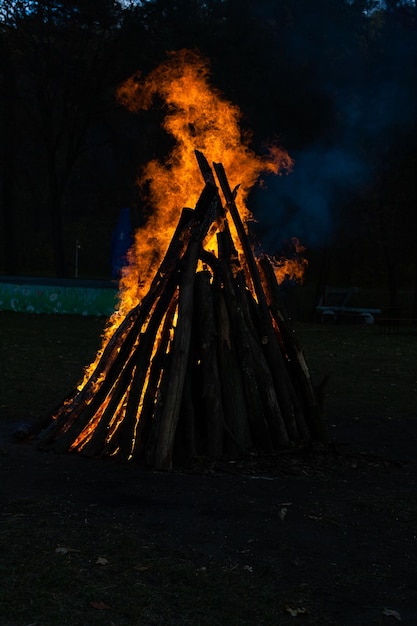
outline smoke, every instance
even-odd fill
[[[369,175],[368,168],[354,154],[340,147],[313,146],[294,155],[295,164],[292,173],[278,177],[270,177],[262,186],[254,191],[251,198],[254,214],[258,223],[255,227],[265,249],[272,251],[295,236],[304,244],[310,247],[326,243],[332,236],[336,227],[336,217],[334,209],[340,198],[347,199],[354,189],[365,183]]]
[[[252,210],[258,223],[256,229],[266,249],[279,248],[283,242],[295,236],[308,247],[326,244],[341,225],[341,217],[348,204],[363,187],[375,183],[379,173],[395,167],[415,121],[417,92],[414,75],[417,57],[417,39],[413,30],[403,23],[401,28],[389,22],[390,15],[380,16],[384,21],[383,38],[377,41],[370,30],[366,31],[369,39],[358,43],[353,42],[349,24],[336,21],[337,13],[321,14],[307,3],[303,15],[299,14],[291,29],[284,29],[285,40],[283,46],[294,70],[310,62],[307,83],[299,89],[302,98],[304,89],[306,104],[310,93],[322,94],[330,114],[317,134],[305,144],[295,142],[295,151],[286,145],[294,162],[293,171],[287,175],[269,179],[252,193],[250,200]],[[257,19],[270,19],[273,14],[278,24],[278,17],[273,2],[263,2],[257,13]],[[341,58],[340,64],[332,62],[324,57],[332,48]]]

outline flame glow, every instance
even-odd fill
[[[293,252],[291,255],[279,257],[270,257],[278,283],[282,283],[286,280],[299,283],[303,282],[305,270],[308,264],[308,262],[304,255],[305,247],[301,245],[298,239],[294,237],[291,241]]]

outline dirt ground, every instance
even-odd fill
[[[116,520],[122,525],[135,525],[141,534],[160,546],[188,553],[196,563],[229,562],[255,572],[267,569],[283,596],[291,590],[293,604],[277,623],[332,624],[343,626],[364,626],[370,624],[417,624],[417,593],[416,560],[417,555],[416,432],[412,420],[398,424],[391,420],[376,424],[377,417],[364,416],[353,422],[347,419],[331,426],[336,444],[327,449],[320,448],[297,450],[272,457],[250,456],[241,462],[203,463],[169,473],[154,472],[132,465],[121,465],[108,460],[94,461],[75,455],[58,455],[38,450],[34,440],[19,442],[12,437],[13,423],[2,422],[0,445],[0,504],[27,498],[55,498],[79,510],[81,517],[88,510],[103,519]]]
[[[82,369],[90,337],[92,355],[100,324],[90,320],[61,320],[4,315],[1,330],[2,362],[0,413],[0,519],[0,575],[15,577],[13,593],[1,594],[5,602],[28,601],[26,588],[19,589],[19,577],[25,575],[25,559],[34,563],[35,571],[27,574],[25,585],[32,585],[37,573],[36,559],[43,559],[43,567],[48,568],[61,541],[76,541],[83,529],[92,528],[91,533],[82,532],[84,542],[98,542],[96,528],[106,535],[105,549],[112,549],[115,559],[123,541],[128,544],[123,554],[129,560],[130,542],[136,538],[170,555],[175,584],[177,561],[191,563],[193,580],[199,572],[241,572],[245,583],[229,589],[221,601],[233,596],[233,607],[239,607],[239,594],[252,589],[258,595],[254,620],[246,612],[247,598],[242,598],[242,608],[232,622],[216,621],[216,602],[206,596],[224,589],[207,577],[202,587],[211,612],[199,621],[199,611],[191,611],[186,622],[176,615],[164,622],[162,609],[155,620],[131,621],[137,607],[132,606],[130,614],[98,612],[91,618],[66,616],[66,622],[32,618],[32,611],[22,611],[22,620],[5,620],[0,613],[0,626],[52,625],[91,626],[95,624],[141,626],[158,624],[283,625],[298,623],[319,626],[417,625],[417,461],[415,334],[388,336],[376,330],[307,326],[302,337],[312,358],[313,372],[333,374],[324,405],[333,445],[289,450],[268,458],[257,454],[235,462],[200,462],[165,474],[134,465],[121,465],[110,459],[90,460],[78,455],[60,455],[38,450],[35,439],[18,440],[13,436],[18,420],[36,406],[38,413],[69,389],[71,381]],[[68,564],[66,585],[75,573],[75,585],[88,584],[91,578],[81,555]],[[53,610],[75,611],[72,595],[56,596]],[[132,570],[117,570],[124,575],[119,601]],[[189,598],[193,584],[182,588],[187,603],[200,600]],[[14,574],[3,560],[8,552],[13,560]],[[112,573],[108,570],[104,584],[112,584]],[[33,545],[34,541],[47,542],[45,549]],[[85,597],[77,599],[76,608],[84,606]],[[14,550],[6,543],[11,541],[21,544]],[[28,536],[34,523],[34,540]],[[41,597],[37,615],[42,614]]]

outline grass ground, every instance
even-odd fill
[[[0,313],[0,506],[0,626],[70,626],[237,625],[283,625],[296,623],[344,626],[375,624],[417,624],[417,594],[414,578],[416,556],[415,521],[417,517],[415,448],[416,444],[417,369],[416,362],[417,335],[413,328],[387,335],[377,327],[341,326],[298,324],[296,328],[316,382],[329,373],[325,402],[326,415],[335,444],[329,451],[300,451],[293,456],[264,460],[265,473],[253,472],[245,463],[205,467],[203,471],[162,473],[69,455],[60,456],[39,452],[33,442],[16,443],[10,435],[17,422],[30,422],[51,410],[74,386],[99,345],[104,319]]]

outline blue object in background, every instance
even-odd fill
[[[134,240],[129,208],[123,208],[120,213],[117,225],[113,233],[111,245],[111,253],[112,279],[117,280],[119,279],[122,268],[127,264],[127,253]]]

